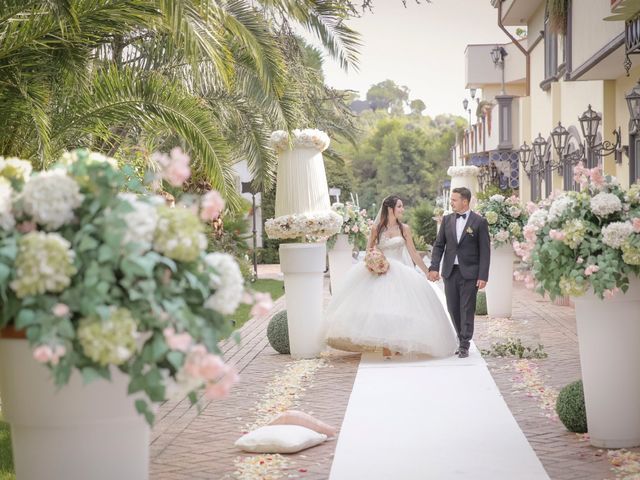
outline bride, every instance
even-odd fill
[[[376,247],[382,251],[389,262],[389,270],[380,276],[370,273],[362,261],[350,269],[340,287],[331,300],[325,316],[327,331],[327,343],[337,349],[351,351],[364,351],[383,347],[383,355],[390,356],[392,350],[401,353],[419,353],[437,357],[451,356],[457,346],[457,337],[447,311],[443,292],[426,278],[428,269],[416,251],[409,226],[402,223],[404,205],[398,196],[389,196],[384,201],[372,229],[367,246],[368,250]],[[425,276],[416,271],[414,264],[418,266]]]

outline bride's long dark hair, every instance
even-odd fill
[[[379,243],[382,232],[387,229],[389,217],[388,208],[394,209],[401,198],[395,195],[390,195],[384,199],[382,204],[381,211],[381,215],[379,223],[377,226],[377,243]],[[396,218],[400,232],[403,238],[405,238],[403,226],[400,220]]]

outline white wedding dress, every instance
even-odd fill
[[[404,238],[400,236],[386,238],[383,233],[378,248],[384,253],[390,264],[388,272],[380,276],[370,273],[362,261],[355,265],[348,271],[339,289],[333,296],[325,314],[327,344],[335,348],[350,351],[364,351],[384,347],[403,353],[419,353],[437,357],[452,356],[457,346],[457,336],[447,310],[444,294],[440,288],[428,280],[424,274],[416,270],[407,250]]]

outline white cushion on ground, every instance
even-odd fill
[[[239,438],[235,443],[237,447],[245,451],[253,453],[294,453],[317,445],[324,442],[328,436],[316,432],[307,428],[295,425],[273,425],[259,428]]]

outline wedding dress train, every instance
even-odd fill
[[[457,336],[447,311],[444,294],[440,288],[428,281],[424,274],[416,270],[406,248],[405,239],[401,236],[387,238],[383,235],[378,246],[390,263],[388,273],[378,276],[368,271],[363,262],[358,263],[349,270],[338,291],[334,293],[325,315],[327,344],[335,348],[350,351],[364,351],[384,347],[402,353],[419,353],[439,357],[452,356],[457,346]]]

